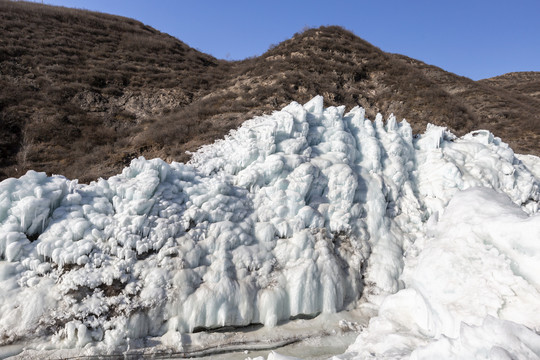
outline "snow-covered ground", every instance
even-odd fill
[[[233,350],[269,349],[289,342],[321,337],[321,347],[355,333],[358,339],[337,359],[392,358],[540,358],[540,217],[538,213],[540,160],[533,156],[516,156],[506,144],[483,129],[458,139],[443,128],[429,125],[424,134],[413,136],[409,123],[390,117],[385,124],[380,115],[373,122],[365,119],[363,109],[357,107],[344,115],[344,107],[323,108],[321,96],[302,106],[294,102],[281,111],[248,121],[226,138],[199,150],[188,165],[138,158],[119,175],[85,185],[62,177],[33,172],[0,183],[0,357],[19,353],[21,358],[56,355],[135,354],[153,350],[178,354],[206,355],[218,347]],[[285,355],[270,353],[267,358],[279,359]]]

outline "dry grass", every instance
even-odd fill
[[[170,160],[187,161],[186,150],[194,151],[200,146],[221,137],[250,117],[275,110],[294,100],[302,103],[319,94],[324,96],[327,105],[363,106],[371,118],[378,112],[408,119],[416,131],[422,131],[428,121],[444,125],[460,134],[482,125],[508,141],[538,154],[538,146],[521,142],[522,129],[540,135],[536,103],[527,95],[514,96],[509,91],[456,76],[407,58],[385,53],[346,30],[336,26],[308,29],[275,46],[259,57],[233,62],[219,60],[195,50],[178,40],[132,19],[98,13],[30,3],[0,0],[0,179],[21,175],[31,168],[87,181],[117,173],[135,156],[159,156]]]

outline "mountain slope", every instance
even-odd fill
[[[85,182],[117,173],[133,158],[141,155],[179,161],[189,161],[188,152],[221,137],[251,117],[272,111],[293,101],[305,102],[320,93],[329,105],[363,106],[372,118],[379,111],[386,117],[393,113],[400,119],[407,118],[415,132],[422,131],[428,122],[446,126],[460,135],[482,126],[502,137],[518,151],[539,154],[537,140],[539,132],[537,102],[529,97],[457,76],[408,58],[386,53],[340,27],[325,27],[307,30],[272,48],[261,56],[234,62],[226,62],[198,52],[180,41],[131,19],[91,12],[20,2],[0,1],[0,70],[0,178],[22,175],[29,169],[62,174]]]
[[[507,87],[496,85],[494,81],[484,80],[476,81],[447,72],[437,67],[429,65],[417,60],[400,55],[394,55],[394,57],[416,68],[426,77],[435,82],[446,92],[459,99],[466,108],[475,115],[478,120],[474,128],[485,128],[502,137],[511,144],[515,151],[519,153],[529,153],[538,154],[539,150],[537,145],[540,138],[540,101],[511,86]],[[528,87],[523,84],[525,88],[534,89],[535,82],[531,81]],[[534,79],[534,72],[530,78]],[[514,84],[520,81],[516,80]]]
[[[172,110],[190,103],[193,97],[199,97],[214,88],[226,64],[191,48],[176,39],[130,19],[98,13],[19,2],[0,1],[0,67],[2,75],[0,79],[0,168],[5,171],[2,177],[24,173],[28,168],[86,178],[112,174],[108,161],[116,166],[122,162],[123,150],[132,151],[128,138],[142,118]]]
[[[520,94],[529,96],[540,101],[540,72],[514,72],[487,79],[480,80],[479,82],[494,87],[505,89]]]

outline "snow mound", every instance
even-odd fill
[[[397,122],[393,115],[384,123],[380,114],[373,122],[365,119],[364,110],[357,107],[344,115],[344,107],[323,108],[322,96],[302,105],[294,102],[277,113],[252,119],[220,141],[200,149],[189,164],[167,163],[159,159],[136,159],[119,175],[87,185],[30,171],[19,179],[7,179],[0,184],[0,345],[43,337],[47,347],[70,348],[94,344],[109,351],[131,339],[154,335],[170,339],[194,330],[259,323],[270,326],[299,315],[314,316],[370,304],[381,309],[359,341],[377,353],[399,328],[407,329],[404,354],[443,336],[456,339],[464,321],[471,326],[508,328],[507,323],[491,325],[500,318],[538,328],[538,238],[540,227],[538,219],[539,181],[531,171],[537,171],[536,160],[527,158],[527,167],[507,145],[487,131],[476,131],[459,139],[441,127],[429,125],[423,135],[414,136],[407,121]]]
[[[453,197],[439,221],[428,231],[430,235],[418,240],[410,247],[402,277],[406,288],[385,298],[379,309],[379,315],[371,319],[368,328],[349,349],[349,354],[339,358],[369,358],[373,353],[380,357],[432,359],[438,356],[445,358],[499,358],[500,354],[507,354],[507,358],[520,358],[527,359],[540,357],[540,337],[536,334],[540,329],[540,289],[538,267],[540,260],[540,213],[529,216],[505,196],[488,188],[476,187],[458,193]]]

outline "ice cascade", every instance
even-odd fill
[[[335,312],[368,303],[388,309],[388,321],[398,322],[391,301],[417,304],[422,295],[420,284],[416,291],[410,286],[427,280],[405,263],[405,259],[433,234],[442,233],[456,225],[447,215],[459,206],[459,194],[468,189],[489,189],[509,200],[505,209],[521,219],[538,212],[539,181],[504,142],[483,130],[458,138],[441,127],[429,125],[423,135],[413,136],[410,125],[391,116],[385,123],[379,114],[373,122],[365,118],[364,109],[357,107],[344,115],[345,106],[324,108],[322,97],[316,97],[303,106],[294,102],[278,112],[249,120],[224,139],[200,149],[189,164],[137,158],[121,174],[84,185],[57,175],[51,177],[32,171],[18,179],[7,179],[0,183],[0,346],[29,337],[50,336],[55,347],[81,347],[98,341],[113,348],[128,339],[255,323],[272,326],[297,315],[314,316],[322,312]],[[460,324],[428,319],[418,332],[458,336]],[[519,272],[535,286],[533,260],[522,264]],[[384,310],[371,334],[384,334]],[[506,311],[506,304],[495,302],[488,314]],[[489,202],[490,195],[477,193],[476,200]],[[364,337],[362,345],[376,343],[375,338]],[[518,248],[513,253],[518,260],[522,255]],[[499,270],[506,275],[509,267]]]

